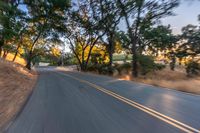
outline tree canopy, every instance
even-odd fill
[[[22,56],[27,60],[26,68],[31,69],[31,65],[37,57],[45,56],[48,60],[52,58],[53,62],[58,61],[65,55],[62,51],[63,44],[68,44],[82,71],[86,71],[89,65],[96,62],[108,65],[109,70],[112,74],[113,58],[113,54],[117,52],[122,52],[128,55],[132,55],[132,75],[137,77],[139,68],[138,67],[141,60],[139,58],[143,56],[152,56],[157,57],[162,54],[163,55],[171,60],[170,62],[174,62],[176,58],[180,59],[188,57],[195,58],[200,54],[200,30],[198,25],[188,25],[182,28],[182,35],[173,35],[170,25],[165,26],[160,23],[160,20],[165,17],[174,15],[173,11],[179,4],[179,0],[128,0],[71,0],[35,0],[31,1],[27,0],[11,0],[13,1],[2,0],[0,3],[0,54],[4,59],[8,53],[12,53],[16,56],[13,58],[13,62],[18,54]],[[123,30],[119,27],[121,22],[126,25],[126,30]],[[200,16],[198,16],[199,22],[200,20]]]

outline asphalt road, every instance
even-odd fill
[[[119,80],[108,77],[69,71],[70,72],[62,72],[50,69],[42,69],[37,83],[35,89],[21,112],[14,121],[12,121],[6,130],[7,133],[165,133],[200,132],[200,96],[192,95],[176,91],[154,87],[149,85],[139,84],[127,81]]]

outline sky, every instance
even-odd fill
[[[198,16],[200,13],[200,0],[182,0],[182,1],[179,6],[175,9],[174,10],[175,16],[165,17],[167,18],[162,19],[162,23],[163,25],[167,25],[170,24],[174,34],[180,34],[181,32],[182,27],[183,27],[189,24],[198,25],[200,25],[200,23],[198,21]],[[194,2],[191,2],[192,1]]]
[[[164,25],[170,25],[172,30],[172,33],[176,35],[179,34],[181,34],[181,28],[189,24],[198,25],[200,25],[200,23],[198,21],[198,16],[200,13],[200,0],[181,0],[180,5],[174,9],[173,10],[175,15],[173,16],[169,16],[161,19],[161,24]],[[119,25],[119,29],[122,30],[126,31],[126,25],[124,21],[121,21]]]
[[[200,24],[197,17],[200,13],[200,0],[181,0],[181,1],[180,5],[176,8],[174,10],[175,16],[171,16],[161,19],[162,24],[165,25],[171,25],[171,28],[174,34],[180,34],[181,32],[182,27],[183,27],[189,24],[198,25],[200,25]],[[122,30],[126,30],[126,26],[125,23],[121,22],[119,26],[120,29]],[[27,11],[26,7],[25,6],[21,6],[20,8],[25,11]]]

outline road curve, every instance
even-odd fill
[[[158,133],[199,132],[200,126],[200,96],[190,95],[185,93],[164,89],[160,89],[155,87],[142,84],[137,84],[132,82],[117,80],[109,77],[75,72],[45,71],[41,71],[38,82],[34,91],[27,103],[19,115],[10,125],[6,130],[7,133],[134,133],[132,132],[141,133]]]

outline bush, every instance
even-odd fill
[[[91,71],[94,72],[98,71],[98,66],[96,65],[88,65],[87,70],[87,71]]]
[[[89,65],[87,70],[90,71],[94,71],[99,73],[100,74],[113,74],[115,71],[115,76],[117,72],[120,75],[127,74],[131,71],[132,67],[131,63],[127,63],[129,62],[122,64],[117,64],[117,63],[112,67],[111,67],[107,64],[103,64]],[[142,75],[145,75],[150,72],[156,70],[161,70],[165,68],[165,65],[161,64],[156,64],[151,56],[146,56],[142,55],[138,57],[138,59],[139,69]]]
[[[124,73],[128,74],[128,73],[131,69],[132,67],[130,63],[125,63],[123,64],[119,64],[115,65],[115,67],[119,73],[121,75],[124,71]]]
[[[150,72],[154,70],[155,70],[155,64],[153,58],[151,56],[141,55],[138,57],[138,61],[140,68],[141,74],[144,75],[145,75]]]
[[[110,65],[104,64],[97,64],[95,65],[88,65],[87,70],[89,71],[98,72],[100,74],[112,74],[113,73],[113,69],[115,68],[108,66]]]
[[[98,70],[99,74],[108,74],[109,72],[109,66],[105,64],[101,64],[103,65],[98,65]]]
[[[200,71],[200,67],[199,63],[198,63],[194,61],[190,61],[190,62],[186,64],[186,71],[188,76],[194,75],[198,75]]]
[[[167,66],[163,65],[165,64],[155,63],[153,57],[145,55],[140,55],[138,58],[138,60],[140,71],[142,75],[145,75],[150,72],[157,70],[161,70],[165,68]]]
[[[165,68],[166,66],[164,64],[158,63],[153,64],[155,65],[155,70],[161,70]]]

